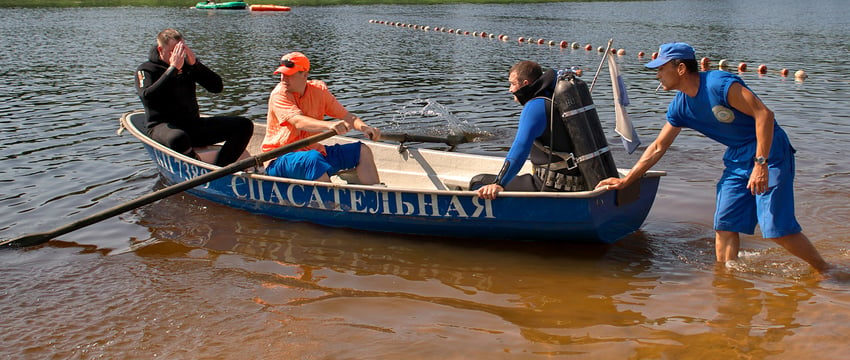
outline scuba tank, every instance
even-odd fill
[[[611,177],[620,177],[617,169],[586,82],[579,80],[572,71],[559,72],[552,100],[554,106],[567,130],[568,135],[574,149],[568,162],[574,160],[574,166],[577,166],[588,189],[592,190],[601,180]],[[557,118],[554,113],[552,118]]]

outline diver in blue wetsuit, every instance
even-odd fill
[[[552,97],[556,83],[556,72],[551,69],[544,70],[539,64],[533,61],[520,61],[509,69],[509,89],[517,102],[524,106],[520,116],[517,133],[500,172],[496,175],[481,174],[473,178],[470,183],[470,190],[477,190],[477,195],[485,199],[495,199],[500,191],[574,191],[585,190],[577,169],[556,153],[572,153],[572,146],[566,129],[558,114],[552,114]],[[516,175],[529,157],[535,166],[535,174]]]

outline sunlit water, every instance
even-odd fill
[[[714,264],[712,220],[714,183],[721,170],[722,147],[686,129],[656,169],[669,171],[643,230],[609,247],[403,237],[324,228],[255,216],[181,194],[63,236],[43,247],[0,252],[0,339],[4,345],[0,355],[13,358],[359,358],[779,358],[844,356],[850,325],[850,284],[837,280],[820,281],[803,262],[757,237],[744,237],[741,263],[727,270]],[[199,58],[226,78],[223,94],[198,93],[202,109],[209,114],[238,114],[263,122],[279,55],[301,50],[313,60],[312,77],[325,80],[347,108],[384,130],[444,135],[447,130],[478,133],[477,141],[459,146],[458,151],[503,155],[510,146],[520,109],[507,94],[507,69],[517,60],[530,59],[558,68],[581,67],[590,83],[602,56],[594,50],[611,39],[628,53],[619,57],[632,101],[629,110],[645,145],[653,141],[672,93],[655,93],[657,82],[636,53],[652,53],[662,41],[689,41],[701,56],[770,67],[766,76],[748,72],[741,75],[774,111],[797,149],[797,213],[806,233],[829,261],[848,266],[849,166],[846,160],[850,83],[848,2],[841,0],[808,2],[748,0],[572,3],[520,5],[385,6],[295,8],[289,13],[216,12],[177,8],[0,9],[0,132],[0,204],[3,208],[0,239],[54,228],[161,188],[153,164],[133,137],[115,135],[120,114],[141,107],[132,86],[134,68],[143,61],[156,33],[167,26],[182,29]],[[593,93],[612,145],[621,141],[614,135],[609,76],[603,69]],[[370,19],[509,35],[510,42],[370,23]],[[518,36],[593,44],[594,52],[515,42]],[[805,69],[811,77],[803,82],[777,74],[780,68]],[[616,147],[615,158],[620,167],[629,167],[638,158]]]

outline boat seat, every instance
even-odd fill
[[[332,183],[341,184],[360,184],[355,168],[351,168],[353,169],[342,170],[334,174],[330,178]]]

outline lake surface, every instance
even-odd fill
[[[611,246],[425,239],[324,228],[251,215],[182,194],[68,234],[40,247],[0,252],[0,356],[5,358],[330,359],[738,358],[767,359],[844,356],[850,327],[850,283],[819,279],[805,263],[757,236],[744,236],[741,267],[728,270],[715,266],[712,223],[714,184],[721,171],[723,147],[687,129],[655,169],[667,171],[653,209],[642,230]],[[460,146],[458,151],[503,155],[510,146],[521,109],[508,95],[507,69],[518,60],[530,59],[555,68],[581,67],[589,83],[602,57],[595,49],[610,40],[627,54],[618,57],[632,98],[629,110],[644,144],[650,143],[664,122],[664,113],[673,93],[655,91],[658,83],[637,52],[653,53],[663,41],[689,41],[701,56],[770,67],[769,74],[741,73],[748,85],[772,108],[797,149],[796,211],[806,233],[829,261],[849,266],[850,172],[846,151],[850,124],[849,2],[844,1],[739,0],[564,3],[524,5],[359,6],[293,8],[292,12],[205,11],[177,8],[0,9],[0,131],[0,196],[2,240],[55,228],[162,188],[157,171],[136,139],[115,135],[121,113],[141,108],[133,88],[134,68],[144,61],[158,31],[169,26],[182,30],[200,59],[226,79],[222,94],[198,93],[202,110],[210,114],[242,115],[264,122],[267,97],[277,80],[272,74],[281,54],[298,50],[312,58],[312,78],[323,79],[350,110],[383,130],[438,134],[450,128],[478,134],[478,141]],[[610,81],[604,69],[592,93],[612,145],[621,142],[614,132]],[[370,23],[370,19],[509,35],[508,41]],[[518,36],[592,44],[594,52],[515,42]],[[440,105],[452,113],[447,118],[401,116],[425,101]],[[638,159],[617,145],[614,155],[619,167],[629,167]],[[808,72],[805,82],[778,75],[781,68]]]

